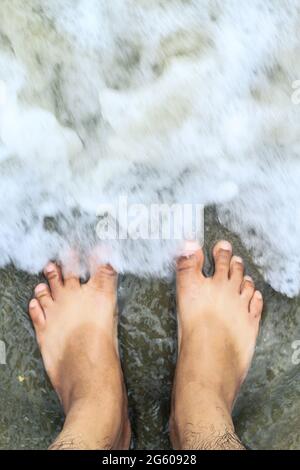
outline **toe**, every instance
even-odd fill
[[[79,257],[77,252],[73,250],[69,250],[69,251],[65,256],[65,262],[63,266],[63,281],[66,288],[76,289],[80,287],[80,279],[79,275],[80,271],[80,262]]]
[[[49,287],[45,284],[39,284],[35,289],[35,296],[43,310],[45,311],[47,309],[52,305],[53,301]]]
[[[72,272],[73,271],[64,270],[63,279],[64,279],[64,283],[67,288],[76,289],[80,287],[80,280],[79,276]]]
[[[204,254],[198,243],[190,242],[186,242],[181,255],[177,262],[177,282],[180,286],[190,282],[193,278],[198,280],[203,277],[202,271],[204,262]]]
[[[244,274],[244,266],[242,258],[241,258],[237,256],[233,256],[230,263],[230,279],[235,286],[237,291],[240,292],[240,288],[243,280]]]
[[[228,279],[229,277],[230,264],[232,256],[232,245],[227,241],[219,241],[215,246],[213,250],[213,254],[215,266],[214,278],[219,279]]]
[[[241,297],[246,300],[244,301],[250,302],[251,298],[252,298],[255,290],[255,287],[253,279],[249,276],[244,276],[244,278],[241,287]]]
[[[39,332],[45,325],[46,321],[44,313],[42,308],[38,300],[34,299],[30,301],[29,308],[29,313],[32,321],[35,328],[36,332]]]
[[[44,271],[45,276],[47,279],[49,283],[51,291],[52,297],[55,299],[59,293],[63,286],[61,268],[54,263],[49,263],[46,267]]]
[[[116,293],[118,276],[116,271],[109,265],[101,265],[92,269],[91,274],[90,280],[87,284],[106,294],[111,295]]]
[[[260,291],[255,291],[255,292],[250,302],[250,313],[253,318],[260,319],[262,313],[263,307],[263,297]]]

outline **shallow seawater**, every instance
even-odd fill
[[[68,262],[68,249],[76,245],[85,259],[91,251],[105,252],[106,258],[121,272],[153,276],[165,275],[179,246],[173,239],[132,242],[138,229],[148,224],[149,209],[157,204],[219,205],[219,216],[226,227],[237,233],[260,267],[264,278],[275,290],[290,296],[300,294],[300,254],[297,246],[300,235],[300,159],[299,123],[300,117],[299,0],[256,0],[248,1],[228,0],[75,0],[0,0],[0,200],[5,202],[0,208],[0,266],[4,267],[11,259],[18,269],[37,274],[48,260],[56,257]],[[107,236],[106,228],[112,225],[124,229],[126,241]],[[137,216],[132,206],[138,203],[148,207]],[[128,198],[129,207],[123,210],[122,197]]]
[[[300,298],[289,299],[277,293],[265,284],[239,239],[218,224],[213,209],[206,213],[206,253],[210,253],[212,244],[220,238],[226,237],[232,241],[236,252],[244,257],[248,273],[252,275],[265,296],[266,304],[263,322],[253,366],[236,405],[234,414],[238,432],[245,444],[252,449],[300,449],[300,388],[300,365],[294,365],[292,359],[293,352],[292,343],[300,338]],[[176,326],[174,292],[174,284],[156,280],[144,280],[125,275],[120,281],[120,344],[129,396],[131,419],[134,433],[133,448],[169,449],[168,430],[169,400],[176,355]],[[47,448],[58,432],[63,421],[63,417],[59,403],[45,375],[31,324],[27,314],[27,305],[38,278],[10,267],[0,271],[0,339],[5,342],[7,349],[7,365],[0,365],[0,448],[9,449],[29,448],[40,449]],[[205,268],[208,275],[211,270],[210,258]]]

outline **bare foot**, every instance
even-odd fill
[[[63,276],[59,267],[51,262],[44,271],[50,287],[45,284],[38,285],[35,290],[35,298],[30,303],[29,309],[47,373],[62,403],[66,416],[64,427],[51,449],[125,449],[129,447],[130,439],[130,427],[128,419],[126,394],[118,351],[117,336],[117,301],[116,297],[117,275],[110,266],[100,266],[86,284],[81,285],[79,279],[70,273]]]
[[[202,270],[204,259],[203,251],[199,248],[190,247],[191,255],[179,259],[177,269],[178,336],[179,336],[178,359],[173,390],[172,409],[170,423],[172,444],[179,449],[244,449],[235,433],[231,417],[232,409],[239,390],[248,372],[254,352],[258,334],[263,305],[262,294],[257,291],[251,278],[244,275],[244,267],[241,258],[233,256],[230,243],[223,241],[214,246],[213,254],[215,263],[215,274],[208,278],[204,277]]]

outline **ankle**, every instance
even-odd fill
[[[62,431],[51,448],[54,449],[64,448],[93,449],[114,449],[119,440],[124,426],[124,403],[110,399],[109,401],[104,398],[97,400],[93,397],[74,400],[68,410]]]
[[[218,422],[220,419],[223,423],[224,420],[231,422],[231,406],[222,392],[214,387],[206,386],[200,383],[196,383],[190,382],[181,387],[176,388],[173,399],[172,415],[176,422],[180,423],[183,417],[185,422],[194,422],[197,418],[201,417],[201,422],[209,420],[212,414],[216,417]],[[193,403],[193,407],[191,407],[190,403]]]
[[[175,449],[180,450],[224,450],[228,449],[235,450],[241,450],[244,448],[242,444],[239,440],[236,434],[231,416],[223,402],[218,403],[214,402],[211,406],[207,403],[197,407],[197,412],[188,414],[186,410],[175,413],[171,416],[170,425],[171,441]]]
[[[204,449],[211,445],[211,448],[218,448],[230,440],[237,445],[238,440],[235,433],[231,415],[231,406],[221,393],[217,392],[211,388],[202,386],[201,384],[190,383],[185,385],[183,389],[175,391],[170,423],[172,443],[176,449]],[[189,406],[193,402],[193,407]]]
[[[234,385],[235,381],[231,379],[229,372],[227,376],[227,382],[220,377],[204,370],[200,378],[198,373],[194,374],[193,366],[190,371],[189,368],[184,375],[180,370],[181,377],[184,379],[176,382],[175,392],[176,403],[196,403],[202,409],[206,408],[210,409],[214,406],[226,410],[227,414],[231,415],[232,410],[238,390]]]
[[[174,449],[179,450],[244,450],[244,447],[237,436],[232,422],[214,422],[212,417],[211,421],[195,423],[186,423],[183,427],[179,428],[171,422],[170,426],[171,432],[171,441]]]

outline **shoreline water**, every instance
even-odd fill
[[[236,405],[234,414],[238,432],[246,446],[253,449],[296,449],[300,447],[299,423],[300,391],[300,366],[292,363],[293,341],[300,339],[300,298],[289,299],[270,288],[263,281],[237,236],[231,234],[217,222],[215,211],[211,209],[206,211],[206,240],[205,247],[207,254],[216,239],[225,238],[232,240],[235,251],[244,258],[246,266],[265,296],[266,307],[253,366]],[[119,294],[120,314],[119,331],[122,359],[129,392],[129,399],[134,435],[134,447],[146,449],[168,449],[168,415],[170,392],[176,356],[176,329],[174,291],[174,284],[156,280],[139,279],[133,276],[121,276]],[[27,312],[27,304],[38,278],[9,267],[0,271],[0,336],[7,344],[7,366],[0,366],[0,448],[14,449],[23,448],[46,448],[57,433],[62,421],[62,413],[57,399],[44,373],[40,356]],[[209,261],[205,267],[207,274],[212,269]]]

